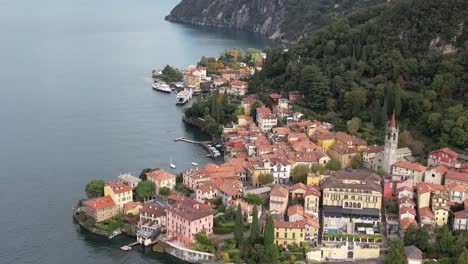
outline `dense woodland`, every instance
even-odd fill
[[[427,150],[448,145],[460,151],[468,147],[468,0],[399,0],[382,4],[378,4],[340,19],[297,44],[284,48],[270,49],[262,71],[255,74],[249,84],[249,92],[262,94],[274,91],[289,91],[298,90],[304,93],[305,99],[297,104],[306,110],[311,110],[318,119],[329,121],[335,124],[338,129],[346,129],[346,122],[356,116],[363,122],[358,132],[372,143],[381,143],[381,135],[385,122],[392,111],[396,112],[401,131],[400,142],[412,148],[416,155],[423,155]]]

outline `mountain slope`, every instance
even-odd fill
[[[304,93],[306,98],[300,105],[314,111],[318,117],[333,122],[341,129],[346,129],[345,121],[357,116],[365,123],[371,123],[376,127],[375,131],[367,129],[362,130],[368,136],[376,135],[376,142],[379,142],[380,129],[392,111],[396,110],[402,130],[408,129],[420,138],[429,137],[440,146],[450,145],[460,149],[468,148],[468,0],[395,0],[390,3],[381,4],[341,19],[297,44],[291,45],[287,51],[280,48],[270,50],[262,72],[256,74],[249,84],[250,92],[261,93],[286,90],[298,90]]]
[[[182,0],[171,12],[165,19],[169,21],[201,25],[236,28],[263,34],[271,38],[292,41],[300,39],[314,31],[323,27],[333,21],[336,15],[348,13],[357,8],[364,7],[372,3],[383,1],[381,0],[330,0],[326,1],[322,0]]]

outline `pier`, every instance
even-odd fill
[[[174,139],[175,142],[180,141],[189,143],[194,144],[200,145],[210,154],[206,155],[213,158],[220,156],[222,154],[214,147],[210,145],[214,143],[210,141],[196,141],[187,139],[183,137],[179,137],[179,138]]]

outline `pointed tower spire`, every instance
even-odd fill
[[[396,120],[395,111],[393,111],[391,119],[391,126],[392,128],[396,128]]]

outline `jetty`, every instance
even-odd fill
[[[120,228],[118,229],[113,231],[111,235],[110,234],[109,239],[111,239],[121,234],[122,234],[122,232]]]
[[[187,139],[183,137],[179,137],[179,138],[174,139],[175,142],[180,141],[199,145],[203,147],[209,154],[206,156],[210,157],[215,158],[220,156],[221,154],[216,148],[212,146],[213,142],[209,141],[196,141]]]
[[[132,250],[132,247],[141,243],[137,241],[137,242],[132,243],[128,245],[123,245],[125,246],[120,247],[121,250],[126,251]]]

